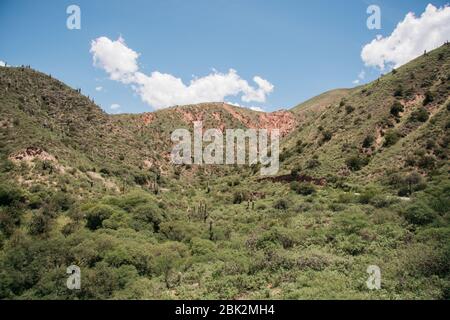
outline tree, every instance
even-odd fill
[[[405,180],[404,180],[408,187],[409,193],[411,195],[413,191],[413,187],[418,184],[422,183],[423,179],[421,175],[420,174],[416,172],[413,172],[406,176]]]

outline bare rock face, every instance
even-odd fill
[[[37,147],[27,147],[26,149],[22,150],[10,155],[9,158],[12,161],[26,161],[28,162],[37,159],[45,161],[56,161],[56,158],[42,149]]]
[[[287,111],[277,111],[272,113],[264,113],[259,115],[259,128],[266,128],[269,130],[275,129],[279,129],[281,136],[285,136],[295,129],[297,124],[297,120],[291,112]]]
[[[287,135],[294,130],[298,123],[297,117],[294,113],[284,110],[268,113],[255,111],[245,108],[238,107],[221,102],[206,103],[184,106],[179,106],[152,113],[146,113],[141,115],[141,120],[144,125],[148,125],[157,118],[163,121],[173,117],[179,119],[184,123],[191,126],[193,122],[198,121],[209,122],[209,126],[219,129],[223,131],[227,128],[233,129],[236,126],[242,126],[253,129],[266,129],[270,131],[274,129],[279,129],[282,137]]]

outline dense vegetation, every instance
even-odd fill
[[[169,166],[162,155],[171,147],[166,136],[182,123],[175,110],[162,110],[148,126],[141,126],[141,115],[110,116],[101,112],[92,101],[48,76],[25,68],[0,68],[0,136],[0,298],[7,299],[218,299],[318,299],[450,299],[450,182],[448,172],[448,150],[450,122],[450,48],[444,46],[367,85],[323,95],[293,109],[300,125],[282,140],[282,171],[286,179],[275,180],[261,179],[257,170],[243,166],[221,167]],[[381,290],[369,290],[366,285],[368,265],[380,266],[382,274]],[[81,268],[81,290],[68,290],[66,268],[74,264]],[[226,127],[243,126],[223,113]],[[207,112],[224,112],[218,105]],[[145,167],[142,158],[153,164]],[[209,115],[213,127],[214,116]]]

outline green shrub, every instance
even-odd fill
[[[359,195],[358,200],[359,202],[363,204],[369,204],[372,199],[379,193],[379,190],[378,190],[374,188],[367,188]]]
[[[399,85],[394,92],[394,97],[399,97],[403,96],[403,87],[400,85]]]
[[[429,115],[427,110],[424,108],[422,107],[417,110],[411,113],[410,119],[408,119],[412,122],[425,122],[429,119]]]
[[[288,200],[284,199],[278,199],[274,204],[274,208],[280,210],[287,210],[289,208],[289,204]]]
[[[404,111],[404,107],[403,106],[399,101],[395,101],[393,105],[391,106],[390,113],[395,117],[399,117],[400,113]]]
[[[399,134],[396,130],[390,130],[388,131],[387,131],[384,138],[385,138],[385,140],[383,146],[385,147],[389,147],[397,143],[400,139],[401,138]]]
[[[322,132],[322,141],[325,142],[326,142],[332,139],[333,133],[330,131],[327,130]]]
[[[370,134],[366,136],[363,141],[362,146],[365,148],[370,148],[374,142],[375,141],[375,137],[372,135]]]
[[[368,164],[368,159],[359,155],[353,155],[346,160],[346,166],[352,171],[357,171],[361,170],[364,166]]]
[[[418,166],[423,169],[432,169],[435,167],[436,163],[436,158],[432,155],[430,155],[426,154],[419,158],[418,162]]]
[[[416,201],[415,203],[410,205],[405,211],[404,215],[407,221],[413,224],[420,225],[425,225],[433,222],[437,215],[428,205],[420,201]]]
[[[311,183],[309,183],[305,182],[301,183],[297,181],[295,181],[290,184],[291,190],[295,191],[297,194],[306,195],[304,196],[313,194],[317,191],[316,190],[315,186]]]
[[[95,230],[101,228],[102,226],[103,221],[111,217],[115,211],[111,206],[103,204],[98,204],[88,210],[86,214],[86,227],[90,229],[91,230]]]
[[[352,113],[355,109],[354,107],[350,105],[346,105],[345,108],[346,113],[348,114]]]
[[[8,185],[0,184],[0,206],[12,206],[17,205],[24,201],[25,199],[22,191],[19,189]]]
[[[429,104],[434,101],[434,94],[430,91],[429,90],[425,92],[425,98],[423,102],[424,107],[425,106]]]
[[[312,158],[314,159],[309,159],[306,163],[305,165],[307,169],[313,169],[319,167],[321,164],[319,160]]]
[[[49,233],[52,227],[53,223],[52,219],[50,214],[44,210],[40,210],[39,212],[34,213],[30,221],[29,226],[29,233],[32,235],[44,235]]]
[[[148,203],[137,206],[132,212],[132,216],[134,221],[133,224],[136,230],[142,230],[147,228],[151,228],[155,232],[159,232],[160,224],[163,220],[164,217],[162,209],[155,203]]]

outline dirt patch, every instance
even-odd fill
[[[141,115],[141,119],[144,124],[144,125],[148,125],[152,123],[155,118],[155,115],[152,113],[145,113]]]

